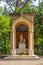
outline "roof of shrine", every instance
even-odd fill
[[[34,19],[34,14],[32,13],[27,13],[29,12],[25,13],[11,13],[10,15],[12,23],[15,19],[16,20],[21,17],[25,19],[30,20],[32,22]]]

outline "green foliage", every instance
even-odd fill
[[[26,52],[22,51],[18,54],[20,55],[24,55],[25,53]]]
[[[1,15],[0,18],[0,52],[3,54],[9,53],[8,52],[10,49],[9,45],[10,43],[10,17],[9,16]],[[7,52],[7,50],[8,50],[8,51]]]
[[[22,12],[34,13],[37,13],[37,7],[35,5],[31,5],[31,3],[27,3],[26,5],[22,10]]]
[[[36,49],[35,47],[35,53],[38,54],[43,55],[43,2],[42,2],[38,5],[40,5],[38,9],[38,11],[35,17],[35,45]]]
[[[13,12],[18,13],[19,12],[19,8],[17,7],[15,7],[15,11]]]
[[[27,3],[21,11],[23,12],[34,13],[36,14],[37,12],[37,7],[35,5],[31,5],[31,2],[30,2],[28,3]],[[14,12],[16,13],[20,13],[19,12],[20,9],[17,7],[16,6]]]

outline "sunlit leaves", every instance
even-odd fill
[[[5,16],[0,16],[0,26],[1,32],[9,31],[10,29],[10,19],[9,19],[7,15],[7,17]]]
[[[5,15],[0,15],[0,53],[1,51],[0,55],[1,53],[4,54],[8,52],[6,47],[7,43],[9,46],[10,42],[10,33],[9,35],[10,31],[10,17]]]

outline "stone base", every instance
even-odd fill
[[[38,60],[40,58],[36,55],[31,55],[33,56],[29,55],[9,55],[9,56],[4,58],[4,60]]]
[[[14,51],[13,49],[11,53],[13,54],[11,55],[16,55],[16,48]]]
[[[29,51],[29,55],[32,55],[30,56],[34,55],[34,49],[30,49]]]
[[[34,56],[34,49],[24,49],[23,52],[24,50],[27,54],[32,56],[33,54]],[[15,50],[10,50],[12,51],[11,54],[14,55],[18,54],[21,50],[22,49],[13,49]]]

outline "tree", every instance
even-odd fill
[[[7,3],[11,9],[12,12],[14,12],[13,7],[16,8],[16,7],[19,8],[19,13],[21,11],[30,0],[1,0]]]

